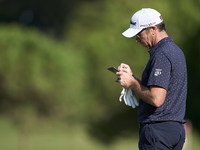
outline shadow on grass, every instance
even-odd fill
[[[111,115],[110,116],[109,118],[93,121],[90,124],[88,130],[89,135],[90,135],[100,142],[104,144],[109,145],[113,143],[118,137],[122,137],[127,138],[133,136],[134,134],[138,134],[138,121],[136,117],[135,119],[135,112],[137,115],[137,108],[135,109],[131,109],[131,108],[126,111],[122,112],[116,112]]]

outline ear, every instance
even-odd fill
[[[159,29],[155,26],[151,26],[151,32],[154,36],[157,31]]]

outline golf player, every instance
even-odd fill
[[[185,132],[184,125],[185,121],[184,119],[186,106],[187,84],[187,73],[185,57],[181,49],[174,43],[172,38],[166,32],[165,25],[159,12],[150,8],[146,8],[138,11],[132,16],[130,23],[130,27],[122,33],[124,37],[130,38],[135,36],[135,41],[139,43],[144,47],[149,50],[150,58],[143,72],[141,81],[134,76],[128,64],[121,63],[117,70],[121,71],[116,73],[120,79],[119,81],[121,86],[125,88],[129,88],[136,93],[139,98],[138,118],[139,128],[139,143],[138,145],[140,150],[181,150],[185,141]]]

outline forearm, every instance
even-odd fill
[[[143,101],[147,103],[156,107],[158,107],[162,105],[165,99],[166,94],[165,92],[166,90],[162,88],[154,86],[148,87],[143,85],[140,80],[134,78],[132,83],[130,87]]]
[[[146,86],[142,85],[141,81],[138,79],[134,79],[133,82],[130,87],[138,96],[139,97],[144,101],[149,104],[154,105],[152,101],[152,97],[150,92],[150,88]]]

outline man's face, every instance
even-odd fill
[[[153,46],[152,41],[153,41],[151,33],[151,28],[147,29],[146,29],[141,32],[140,33],[136,35],[136,42],[138,42],[147,49],[151,49]]]

